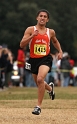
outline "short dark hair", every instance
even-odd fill
[[[46,12],[49,19],[50,13],[45,9],[41,9],[37,12],[36,16],[38,16],[40,12]]]

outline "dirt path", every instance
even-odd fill
[[[25,101],[23,100],[19,101],[3,101],[1,102],[0,100],[0,124],[77,124],[77,101],[75,100],[69,100],[68,103],[64,100],[60,101],[61,100],[56,100],[50,104],[50,101],[46,100],[44,100],[41,114],[39,116],[37,115],[32,115],[32,113],[31,113],[33,109],[33,107],[32,107],[34,103],[34,100],[33,102],[28,100]],[[49,107],[47,109],[47,107],[49,103]],[[23,104],[23,108],[22,106]]]

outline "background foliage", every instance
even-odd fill
[[[8,46],[12,51],[12,52],[16,55],[18,47],[25,30],[28,26],[35,25],[36,23],[36,13],[39,9],[43,8],[48,10],[50,13],[50,20],[47,25],[47,27],[52,28],[56,31],[56,34],[59,41],[62,47],[63,51],[67,51],[70,54],[71,58],[75,59],[77,61],[77,25],[77,0],[51,0],[42,0],[41,2],[36,0],[16,0],[10,1],[12,0],[3,0],[1,1],[0,2],[0,44],[7,44]],[[52,50],[55,49],[52,46]]]

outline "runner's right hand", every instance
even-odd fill
[[[39,32],[38,30],[35,30],[32,35],[35,36],[37,36]]]

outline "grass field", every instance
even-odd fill
[[[77,87],[66,87],[68,88],[55,87],[55,90],[56,96],[55,100],[51,100],[50,101],[49,96],[46,91],[45,94],[44,99],[42,105],[42,110],[41,114],[37,116],[38,115],[32,115],[32,111],[37,102],[37,88],[25,88],[27,87],[21,88],[17,87],[13,87],[3,91],[0,91],[0,124],[34,124],[77,124]]]

